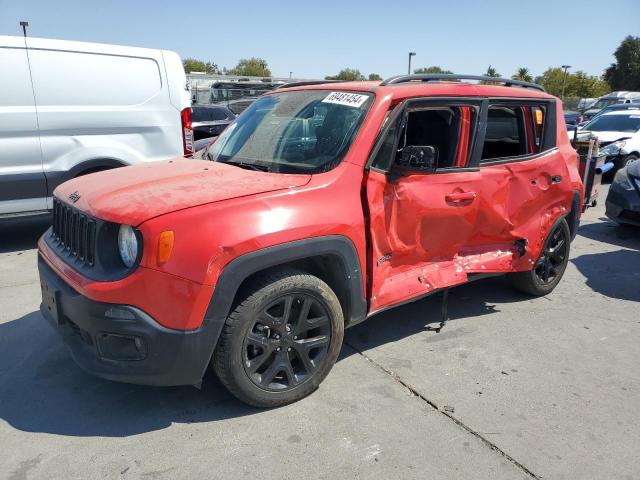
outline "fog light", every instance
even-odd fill
[[[96,337],[98,350],[100,355],[103,359],[121,361],[137,361],[145,359],[147,354],[145,341],[139,337],[107,333],[99,333]]]

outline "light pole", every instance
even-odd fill
[[[23,34],[26,39],[27,36],[27,32],[26,30],[29,25],[30,24],[26,21],[20,21],[20,26],[21,26],[23,30]]]
[[[414,52],[409,52],[408,55],[408,74],[411,74],[411,62],[412,56],[414,56],[417,54]]]
[[[567,72],[570,67],[571,69],[571,66],[569,65],[562,65],[562,69],[564,69],[563,83],[562,86],[561,99],[564,100],[565,84],[566,84]]]

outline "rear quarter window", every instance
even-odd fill
[[[29,53],[37,105],[41,106],[54,105],[89,106],[109,105],[118,106],[144,103],[159,93],[162,88],[159,66],[154,59],[101,54],[31,49]]]

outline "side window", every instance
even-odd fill
[[[486,132],[483,147],[481,163],[503,158],[511,158],[539,153],[542,148],[542,139],[546,117],[546,107],[542,105],[490,105],[487,114],[487,121]]]
[[[471,149],[471,142],[474,137],[477,114],[476,108],[469,106],[435,106],[408,111],[403,118],[390,127],[376,158],[373,165],[386,171],[401,157],[404,146],[432,146],[436,152],[438,169],[452,169],[467,166]]]

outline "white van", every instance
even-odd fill
[[[175,52],[121,46],[20,37],[0,36],[0,217],[41,213],[52,208],[51,194],[57,185],[76,176],[110,168],[176,157],[193,151],[190,112],[190,96],[181,60]]]
[[[584,112],[583,116],[585,120],[590,120],[597,113],[604,108],[611,105],[636,102],[640,102],[640,92],[626,91],[615,91],[598,98],[597,101]]]

